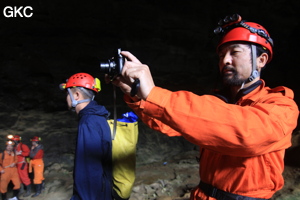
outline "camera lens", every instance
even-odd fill
[[[109,75],[113,74],[113,70],[115,69],[115,64],[116,66],[115,62],[108,60],[108,62],[100,62],[100,71],[106,73],[104,74],[109,74]]]
[[[110,59],[103,61],[105,62],[100,62],[100,71],[105,73],[112,77],[116,76],[120,74],[121,74],[122,69],[125,61],[124,57],[121,54],[121,49],[118,49],[118,51],[116,55]]]

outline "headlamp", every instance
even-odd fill
[[[262,37],[268,41],[271,45],[272,46],[274,46],[274,42],[273,41],[265,31],[261,29],[259,29],[252,27],[245,23],[245,20],[242,20],[241,16],[238,14],[234,14],[231,16],[227,16],[223,19],[218,22],[218,27],[214,29],[214,33],[218,35],[223,35],[229,31],[235,28],[240,27],[247,29],[252,33],[255,33],[261,37]]]
[[[11,140],[15,137],[13,135],[9,135],[8,134],[7,139]]]
[[[6,145],[14,145],[14,142],[12,141],[8,141],[7,140]]]
[[[98,92],[101,91],[101,84],[99,79],[97,78],[94,79],[94,84],[93,88],[95,88]]]
[[[66,88],[66,83],[61,83],[59,86],[60,90],[65,90]]]

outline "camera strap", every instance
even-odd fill
[[[117,86],[113,85],[113,100],[114,104],[113,102],[114,117],[113,128],[112,139],[113,141],[116,135],[117,121],[117,114],[116,97],[116,87]],[[130,94],[132,97],[136,95],[138,90],[140,86],[140,81],[139,79],[135,79],[134,84],[133,82],[132,88]]]
[[[116,87],[117,86],[113,85],[113,100],[114,98],[113,103],[114,101],[113,105],[114,109],[113,107],[114,111],[114,120],[113,127],[112,140],[114,140],[116,133],[117,118],[117,114],[116,101]]]
[[[140,80],[139,79],[135,79],[133,84],[132,84],[130,93],[131,97],[134,97],[137,93],[139,89],[140,85]]]

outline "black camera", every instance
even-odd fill
[[[120,47],[117,51],[116,55],[110,59],[104,62],[100,62],[100,71],[104,73],[109,75],[110,77],[114,77],[120,74],[121,74],[124,64],[125,60],[123,56],[121,55],[121,51]]]
[[[110,59],[104,62],[100,62],[100,71],[104,73],[109,75],[111,79],[115,78],[116,76],[121,74],[125,62],[125,58],[121,55],[121,49],[120,47],[117,51],[116,55]],[[140,82],[139,79],[135,79],[131,86],[131,90],[130,94],[132,97],[136,95],[138,90],[140,86]]]

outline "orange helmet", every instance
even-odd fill
[[[12,141],[10,140],[6,142],[6,145],[10,145],[14,146],[16,144]]]
[[[218,23],[219,27],[218,27],[213,31],[217,34],[221,34],[221,38],[218,45],[217,44],[217,49],[218,51],[219,47],[225,43],[235,41],[241,41],[253,43],[258,44],[265,48],[269,51],[270,55],[269,53],[270,58],[268,59],[268,63],[270,62],[273,56],[273,45],[274,47],[273,41],[270,37],[270,36],[266,29],[262,26],[256,23],[252,22],[246,22],[242,19],[240,15],[236,14],[235,14],[231,16],[228,16],[222,20]]]
[[[60,84],[60,88],[64,90],[65,89],[75,87],[82,87],[95,91],[96,93],[100,91],[101,89],[100,80],[97,78],[93,78],[90,74],[84,73],[79,73],[72,75],[69,79],[68,78],[66,83],[64,83]]]
[[[31,140],[31,141],[35,141],[36,142],[41,141],[41,138],[37,136],[34,136]]]

